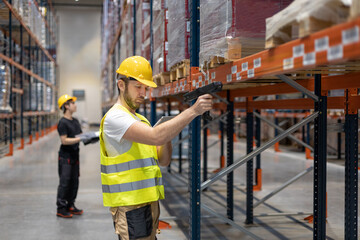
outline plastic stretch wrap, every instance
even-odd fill
[[[168,36],[168,49],[169,47],[168,56],[168,67],[170,68],[177,63],[189,58],[188,45],[189,44],[188,39],[186,35],[190,29],[187,26],[186,12],[185,1],[179,1],[168,1],[168,17],[169,15],[168,24],[169,33]]]
[[[46,98],[45,99],[45,105],[44,110],[48,112],[50,112],[54,110],[53,99],[53,92],[51,87],[46,86],[44,89],[45,90],[45,94]]]
[[[126,58],[134,55],[133,48],[134,31],[133,24],[133,6],[131,5],[129,5],[127,9],[127,11],[125,19],[125,45],[121,45],[126,47],[126,54],[125,58],[121,59],[123,60]]]
[[[273,37],[279,37],[286,41],[291,40],[291,36],[284,35],[278,30],[293,23],[297,23],[301,22],[305,20],[311,20],[313,19],[321,21],[324,23],[335,24],[340,23],[346,21],[349,15],[349,7],[353,0],[315,0],[317,1],[309,0],[296,0],[285,9],[275,15],[271,17],[266,19],[266,39]]]
[[[142,12],[143,14],[142,7],[142,1],[136,1],[137,6],[136,7],[136,48],[135,55],[141,56],[142,50],[141,52],[142,40],[143,36],[142,35],[142,25],[143,19]]]
[[[200,0],[200,64],[204,64],[205,61],[209,61],[212,57],[217,56],[226,58],[231,60],[236,59],[250,55],[260,51],[264,49],[265,25],[266,18],[272,16],[279,11],[287,6],[292,0],[228,0],[224,1],[210,0]]]
[[[0,67],[0,112],[12,112],[12,109],[9,104],[10,98],[11,84],[11,80],[10,69],[8,66],[1,64]]]
[[[153,5],[153,44],[154,48],[153,59],[154,59],[153,64],[153,76],[159,73],[168,71],[167,64],[167,53],[168,49],[166,48],[167,44],[167,33],[165,30],[167,27],[166,19],[166,15],[167,7],[166,1],[162,0],[154,0]]]
[[[149,40],[150,34],[150,8],[149,1],[147,0],[140,0],[135,2],[137,3],[136,10],[136,55],[142,56],[146,58],[146,59],[150,59],[150,38]]]

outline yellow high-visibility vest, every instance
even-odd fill
[[[107,156],[103,136],[103,128],[104,120],[107,114],[105,114],[100,125],[100,137],[101,171],[101,175],[103,198],[103,204],[110,207],[134,205],[156,201],[160,199],[164,199],[164,187],[162,183],[162,176],[158,162],[158,158],[156,146],[149,145],[133,142],[130,150],[120,155],[113,157]],[[125,107],[117,104],[112,107],[108,112],[116,110],[124,111],[135,118]],[[136,113],[136,116],[143,122],[150,126],[149,121],[141,115]]]

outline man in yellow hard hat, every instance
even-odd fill
[[[179,134],[182,129],[196,117],[211,109],[212,105],[211,95],[206,94],[199,97],[195,104],[172,119],[152,128],[147,118],[135,112],[143,102],[149,87],[157,87],[152,78],[152,70],[150,64],[144,57],[134,56],[126,59],[122,62],[117,70],[117,84],[119,95],[117,101],[101,120],[100,131],[101,173],[104,206],[108,206],[112,215],[116,232],[121,240],[134,239],[155,239],[159,220],[159,200],[164,198],[164,189],[161,172],[159,166],[166,166],[170,164],[172,151],[171,140]]]

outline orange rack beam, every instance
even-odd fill
[[[192,74],[190,83],[190,76],[154,89],[151,92],[152,97],[161,97],[183,93],[189,90],[203,86],[215,81],[220,81],[225,85],[231,85],[239,83],[260,82],[261,78],[265,79],[278,74],[288,74],[296,72],[305,73],[311,70],[311,73],[317,73],[328,72],[332,69],[337,69],[342,70],[342,73],[349,73],[360,70],[359,63],[350,61],[360,59],[360,16],[352,21],[337,25],[315,33],[303,38],[297,39],[279,46],[275,48],[266,50],[207,71],[205,75],[200,72]],[[344,79],[344,76],[334,76],[328,78],[338,79]],[[309,88],[314,87],[310,85],[311,79],[303,82],[307,83]],[[245,89],[237,89],[236,91],[248,91],[249,87]],[[331,83],[337,85],[346,85],[340,82],[338,83]],[[342,67],[336,65],[348,63]],[[267,81],[274,82],[273,77]],[[251,96],[257,96],[260,94],[256,93]],[[328,69],[323,70],[326,66]],[[352,84],[348,81],[346,82]]]

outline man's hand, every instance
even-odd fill
[[[195,113],[197,115],[201,115],[207,111],[211,110],[212,108],[212,99],[213,97],[209,94],[203,94],[205,95],[201,95],[197,100],[194,105],[192,105],[190,109],[192,109]]]

